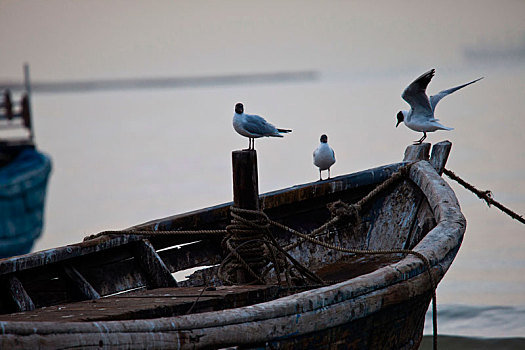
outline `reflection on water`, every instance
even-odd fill
[[[502,350],[521,350],[525,348],[525,338],[478,338],[468,337],[446,336],[438,336],[438,349],[457,350],[491,350],[495,349]],[[432,336],[424,336],[423,340],[420,347],[420,350],[429,350],[433,349],[432,345],[433,343]]]
[[[438,307],[438,333],[443,334],[467,337],[483,337],[500,338],[523,337],[525,334],[525,307],[521,306],[474,306],[460,305],[440,304]],[[426,318],[424,334],[432,334],[432,315],[430,309],[426,316]]]

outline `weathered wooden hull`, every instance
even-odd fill
[[[39,348],[146,348],[209,349],[233,346],[242,348],[295,349],[349,348],[354,349],[417,349],[422,337],[424,318],[430,300],[432,288],[424,262],[415,255],[400,256],[369,271],[365,269],[354,275],[352,271],[338,271],[345,277],[344,281],[278,298],[226,309],[211,308],[207,313],[204,307],[199,313],[171,315],[163,314],[141,319],[126,319],[124,314],[103,318],[92,318],[63,314],[58,321],[35,321],[44,314],[37,310],[0,317],[0,347]],[[382,226],[389,226],[391,234],[387,240],[395,248],[414,249],[429,260],[434,281],[439,282],[450,266],[461,244],[466,224],[455,195],[431,164],[436,165],[431,158],[431,162],[421,161],[411,166],[409,180],[403,182],[372,206],[364,216],[364,229],[362,237],[349,236],[355,232],[350,228],[336,227],[327,235],[321,238],[327,242],[338,242],[343,246],[376,249],[377,235]],[[292,190],[263,195],[261,200],[263,209],[275,219],[291,225],[293,217],[304,223],[304,217],[309,217],[312,222],[301,229],[306,230],[324,220],[328,214],[323,212],[315,219],[309,209],[313,206],[321,207],[339,197],[335,194],[341,192],[346,201],[364,196],[351,190],[356,178],[350,177],[310,186],[299,186]],[[134,228],[156,230],[206,226],[227,220],[227,215],[219,214],[228,207],[224,205],[207,210],[205,215],[201,212],[154,221]],[[321,271],[320,258],[345,269],[344,254],[325,254],[306,244],[290,251],[312,270]],[[0,274],[12,274],[31,263],[26,257],[0,262]],[[214,264],[220,260],[215,258],[201,259],[197,250],[180,248],[192,266],[201,263]],[[83,257],[85,249],[102,249],[99,242],[86,242],[82,246],[70,247],[68,254],[74,259]],[[111,293],[106,284],[99,285],[81,265],[75,264],[79,272],[87,278],[102,295]],[[210,268],[194,275],[186,285],[202,285],[199,276],[208,281],[213,278],[214,269]],[[163,252],[158,253],[172,272],[186,265]],[[41,256],[63,265],[67,260],[60,251]],[[400,203],[406,206],[406,215],[397,215],[390,210]],[[107,238],[98,238],[108,247],[118,242]],[[169,244],[152,238],[151,242],[158,247]],[[128,289],[142,283],[139,278],[127,285]],[[290,214],[292,204],[297,203],[298,213]],[[210,257],[219,252],[208,246]],[[200,288],[201,294],[205,299],[210,294]],[[127,236],[122,240],[134,241],[137,237]],[[367,173],[378,175],[387,168]],[[310,259],[304,258],[305,250],[310,250]],[[76,322],[69,322],[67,317],[78,317]],[[385,177],[398,167],[397,165],[386,172]],[[365,185],[360,187],[365,193],[369,191]],[[367,221],[367,216],[374,216],[374,221]],[[288,236],[282,235],[281,239],[290,240]],[[177,291],[172,288],[165,291]]]
[[[48,179],[51,169],[51,162],[49,157],[29,147],[19,153],[14,160],[0,169],[0,258],[29,253],[35,240],[40,236],[43,227],[45,198]]]

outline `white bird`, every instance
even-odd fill
[[[248,149],[254,149],[254,139],[262,137],[284,137],[280,134],[291,132],[293,130],[276,128],[275,126],[269,123],[263,118],[257,115],[244,114],[244,107],[242,103],[237,103],[235,106],[235,112],[233,118],[233,126],[236,132],[241,135],[249,138],[249,145]]]
[[[320,181],[322,181],[321,170],[328,170],[328,180],[330,177],[330,168],[335,162],[335,153],[331,147],[328,144],[327,139],[328,141],[327,135],[323,134],[320,138],[320,145],[314,150],[313,155],[313,164],[319,168]]]
[[[433,132],[437,130],[454,130],[441,124],[434,116],[435,109],[438,102],[444,97],[460,89],[483,79],[482,77],[468,83],[445,90],[441,91],[435,95],[430,96],[430,99],[426,94],[426,89],[428,85],[435,73],[435,69],[432,69],[425,73],[412,82],[402,93],[402,97],[411,107],[410,111],[403,110],[398,112],[397,117],[397,121],[396,128],[402,121],[409,128],[415,131],[423,132],[423,137],[417,141],[414,141],[414,144],[421,144],[426,137],[426,132]]]

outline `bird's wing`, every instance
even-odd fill
[[[423,74],[411,83],[402,93],[402,97],[405,101],[409,103],[415,114],[431,114],[432,111],[428,97],[426,94],[426,89],[428,85],[435,73],[435,69],[431,69],[431,70]]]
[[[430,96],[430,104],[433,111],[434,111],[437,104],[442,98],[460,89],[476,82],[484,78],[482,77],[468,83],[451,88],[441,91],[438,93],[434,95]]]
[[[273,125],[269,123],[263,118],[257,115],[253,115],[245,114],[245,121],[243,126],[247,131],[251,133],[256,134],[263,136],[264,135],[277,133],[276,129]]]

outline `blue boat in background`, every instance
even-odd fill
[[[0,258],[30,253],[34,242],[42,233],[44,218],[44,207],[48,180],[51,170],[51,161],[49,157],[37,151],[34,147],[27,146],[21,148],[9,163],[0,168]]]
[[[0,162],[0,258],[29,253],[33,246],[34,242],[42,233],[44,222],[44,211],[47,185],[52,166],[50,158],[37,150],[34,141],[29,98],[28,69],[26,65],[25,69],[26,83],[26,92],[22,97],[20,103],[12,103],[10,91],[6,90],[0,105]],[[13,133],[29,134],[22,137],[13,135]]]

